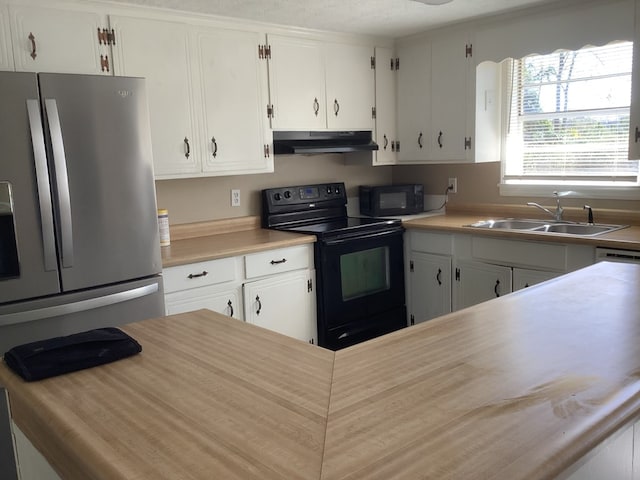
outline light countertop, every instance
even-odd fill
[[[529,288],[334,353],[209,311],[200,311],[130,324],[122,328],[142,344],[142,354],[110,364],[29,384],[0,364],[0,382],[8,391],[14,420],[64,479],[148,480],[186,478],[201,479],[359,479],[474,478],[543,479],[554,478],[613,433],[638,418],[640,403],[640,265],[603,262]]]

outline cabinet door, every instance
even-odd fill
[[[315,41],[276,35],[269,35],[269,43],[271,50],[271,55],[269,63],[270,102],[273,106],[273,117],[271,121],[272,128],[290,130],[309,130],[326,129],[325,77],[324,60],[322,45]]]
[[[108,27],[106,16],[93,13],[37,7],[10,6],[14,60],[16,71],[100,74],[111,75],[112,66],[102,68],[101,57],[103,62],[112,63],[109,45],[99,45],[98,31]]]
[[[468,61],[465,55],[466,42],[466,35],[458,33],[440,36],[432,40],[431,62],[431,119],[432,123],[431,140],[431,160],[436,161],[462,161],[468,158],[468,151],[465,147],[465,137],[470,137],[467,133],[467,125]]]
[[[11,71],[14,69],[12,52],[11,47],[11,40],[9,22],[9,15],[7,6],[0,5],[0,71]]]
[[[430,128],[431,116],[431,102],[430,95],[431,89],[430,68],[431,58],[431,45],[427,42],[423,42],[404,45],[398,48],[399,68],[397,74],[398,124],[398,136],[400,143],[400,148],[398,154],[398,163],[420,163],[428,160],[431,134]]]
[[[454,310],[465,308],[512,292],[512,273],[510,267],[501,266],[466,260],[458,260],[456,264],[454,288]]]
[[[562,273],[515,268],[513,270],[513,291],[516,291],[560,276]]]
[[[150,113],[152,141],[154,160],[154,172],[156,177],[167,178],[185,176],[201,171],[201,152],[199,140],[196,135],[194,107],[195,101],[191,70],[191,65],[189,31],[187,26],[176,23],[134,18],[113,16],[110,23],[116,34],[117,61],[115,65],[116,75],[146,77],[147,91]]]
[[[243,284],[245,318],[247,322],[305,341],[317,344],[316,329],[315,300],[315,292],[312,287],[315,274],[310,270],[302,270],[276,275]]]
[[[196,45],[199,59],[200,83],[203,89],[203,134],[206,144],[203,167],[204,172],[228,174],[270,172],[274,170],[272,156],[265,153],[265,146],[269,144],[267,112],[268,95],[267,60],[258,58],[258,46],[265,43],[265,34],[219,29],[199,29],[196,34]]]
[[[326,44],[325,51],[327,128],[341,130],[372,130],[374,126],[372,111],[375,100],[375,71],[372,67],[372,60],[374,51],[372,47],[341,44]]]
[[[451,257],[414,252],[411,254],[409,279],[410,285],[410,312],[412,324],[419,323],[444,314],[451,312]]]
[[[215,287],[203,287],[169,294],[165,294],[166,311],[168,315],[188,312],[204,308],[238,319],[242,319],[243,317],[240,285],[224,286],[220,285]]]
[[[379,150],[374,152],[374,165],[396,165],[395,143],[397,139],[396,118],[396,77],[393,49],[376,47],[375,52],[376,65],[375,72],[375,103],[376,107],[375,132],[376,142],[379,146]]]

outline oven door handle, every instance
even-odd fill
[[[395,235],[402,234],[405,229],[401,227],[396,229],[379,232],[371,233],[364,235],[352,235],[340,238],[329,240],[324,240],[323,244],[327,246],[333,246],[342,245],[349,242],[383,238],[389,236]]]

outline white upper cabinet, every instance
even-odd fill
[[[374,128],[373,109],[375,102],[375,71],[373,67],[374,57],[374,51],[373,47],[341,44],[325,44],[327,124],[328,128],[340,130],[370,130]]]
[[[397,160],[396,147],[397,139],[396,116],[396,82],[395,59],[392,48],[375,47],[375,98],[376,102],[375,129],[375,136],[376,142],[379,146],[379,150],[374,152],[374,165],[395,165]]]
[[[431,118],[431,45],[426,41],[399,45],[397,52],[399,67],[397,72],[398,136],[401,145],[398,154],[398,163],[420,163],[429,160],[429,155],[431,132],[430,128]]]
[[[0,5],[0,71],[10,71],[14,69],[13,61],[13,57],[11,49],[11,43],[8,8],[6,6]]]
[[[372,67],[372,59],[373,51],[371,47],[346,44],[327,44],[319,41],[276,35],[269,35],[270,58],[269,63],[270,100],[273,110],[271,125],[273,129],[288,130],[320,130],[333,129],[344,130],[373,129],[372,109],[375,101],[374,74]]]
[[[146,77],[150,111],[155,174],[157,178],[177,178],[269,172],[273,171],[273,161],[269,146],[271,142],[266,114],[268,85],[265,60],[258,58],[258,46],[264,43],[264,34],[192,26],[173,22],[124,17],[112,17],[111,22],[118,38],[116,70],[117,75]]]
[[[9,6],[14,61],[16,71],[98,74],[112,75],[111,43],[113,45],[113,37],[108,27],[107,16],[88,12],[29,6],[14,6]],[[2,45],[0,45],[0,64],[2,61]]]
[[[145,77],[150,114],[155,176],[159,177],[175,175],[192,175],[200,172],[200,160],[203,154],[201,144],[196,134],[194,107],[195,103],[190,60],[190,43],[188,26],[177,23],[135,18],[111,16],[111,24],[117,34],[115,71],[116,75]]]
[[[273,109],[271,124],[273,129],[310,130],[326,129],[327,113],[325,97],[325,74],[323,48],[319,42],[308,40],[276,35],[269,35],[268,39],[271,52],[269,63],[270,98]]]
[[[468,109],[473,107],[470,102],[469,68],[470,62],[466,50],[468,44],[466,34],[456,33],[437,36],[433,38],[431,44],[431,137],[429,141],[431,148],[430,161],[465,161],[469,159],[469,153],[471,149],[471,136],[468,132],[467,115]]]
[[[273,171],[273,158],[269,151],[271,138],[266,111],[268,95],[267,62],[258,58],[258,46],[264,43],[265,34],[208,28],[196,30],[196,50],[199,60],[193,63],[200,68],[200,82],[202,89],[203,136],[206,147],[204,151],[203,171],[231,174],[242,173],[256,173]]]

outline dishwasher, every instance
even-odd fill
[[[602,248],[598,247],[596,250],[596,262],[603,261],[619,262],[632,263],[636,263],[640,264],[640,251],[624,250],[616,249]]]

